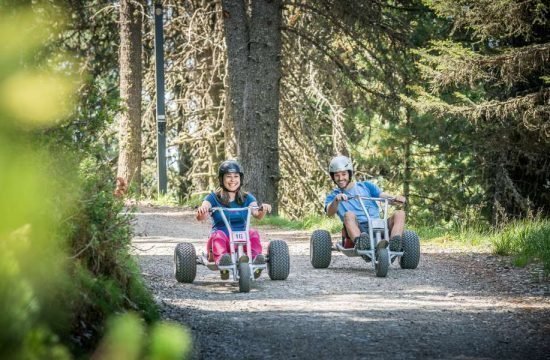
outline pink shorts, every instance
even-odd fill
[[[209,260],[213,260],[217,263],[223,255],[230,252],[230,241],[228,236],[222,230],[217,230],[212,232],[209,238],[206,246]],[[254,229],[249,229],[249,235],[251,247],[252,260],[258,255],[262,253],[262,246],[260,241],[260,237],[258,231]],[[246,245],[245,250],[246,252]]]

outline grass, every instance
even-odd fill
[[[451,245],[459,247],[478,247],[491,246],[492,239],[494,232],[485,225],[480,225],[465,227],[458,227],[456,226],[448,228],[440,226],[432,226],[408,227],[412,230],[416,231],[420,238],[424,241],[442,245]]]
[[[205,194],[192,194],[191,196],[187,197],[182,201],[181,205],[188,207],[193,208],[197,207],[201,205],[205,197]]]
[[[329,218],[325,216],[314,215],[310,215],[301,220],[291,220],[278,216],[267,216],[260,220],[253,219],[252,224],[255,225],[269,225],[284,229],[297,230],[306,230],[323,229],[333,233],[339,232],[342,228],[342,224],[338,218]]]
[[[538,218],[533,220],[523,220],[514,222],[509,224],[499,233],[494,236],[493,243],[496,254],[503,255],[510,255],[514,257],[514,264],[517,266],[526,266],[528,263],[541,261],[544,265],[545,274],[550,274],[550,219],[542,219]]]
[[[148,202],[155,206],[177,206],[178,204],[178,200],[177,202],[176,197],[170,194],[160,194],[158,197],[154,198],[144,198],[143,200]]]

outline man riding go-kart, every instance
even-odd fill
[[[342,243],[332,247],[330,235],[327,231],[317,230],[312,234],[310,252],[312,265],[317,268],[329,267],[330,261],[330,250],[342,251],[346,256],[361,256],[367,261],[372,261],[375,266],[377,276],[386,276],[390,262],[396,258],[400,258],[402,268],[416,268],[419,260],[419,241],[417,236],[413,231],[405,230],[405,211],[397,210],[388,218],[388,204],[403,204],[407,201],[403,195],[394,196],[383,192],[373,183],[368,181],[356,182],[352,180],[353,174],[353,166],[351,160],[345,156],[337,156],[332,159],[329,166],[329,172],[332,179],[337,186],[332,192],[327,195],[325,202],[325,210],[328,216],[338,215],[343,222]],[[382,210],[378,203],[383,204]]]

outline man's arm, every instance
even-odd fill
[[[336,196],[332,202],[327,206],[326,210],[327,216],[331,217],[334,216],[337,212],[339,203],[348,199],[347,195],[341,193],[337,195]]]
[[[383,192],[378,195],[382,198],[393,198],[395,202],[399,203],[404,204],[406,203],[406,199],[404,196],[400,195],[393,195]]]

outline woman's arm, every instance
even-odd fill
[[[271,205],[269,204],[264,203],[257,209],[252,209],[252,214],[255,218],[260,220],[264,217],[266,213],[270,213],[272,209]],[[257,202],[254,202],[250,204],[251,207],[258,206]]]
[[[210,202],[205,200],[205,201],[202,202],[201,206],[197,209],[196,218],[198,221],[202,221],[206,219],[207,218],[209,214],[209,209],[213,206],[211,206]]]

